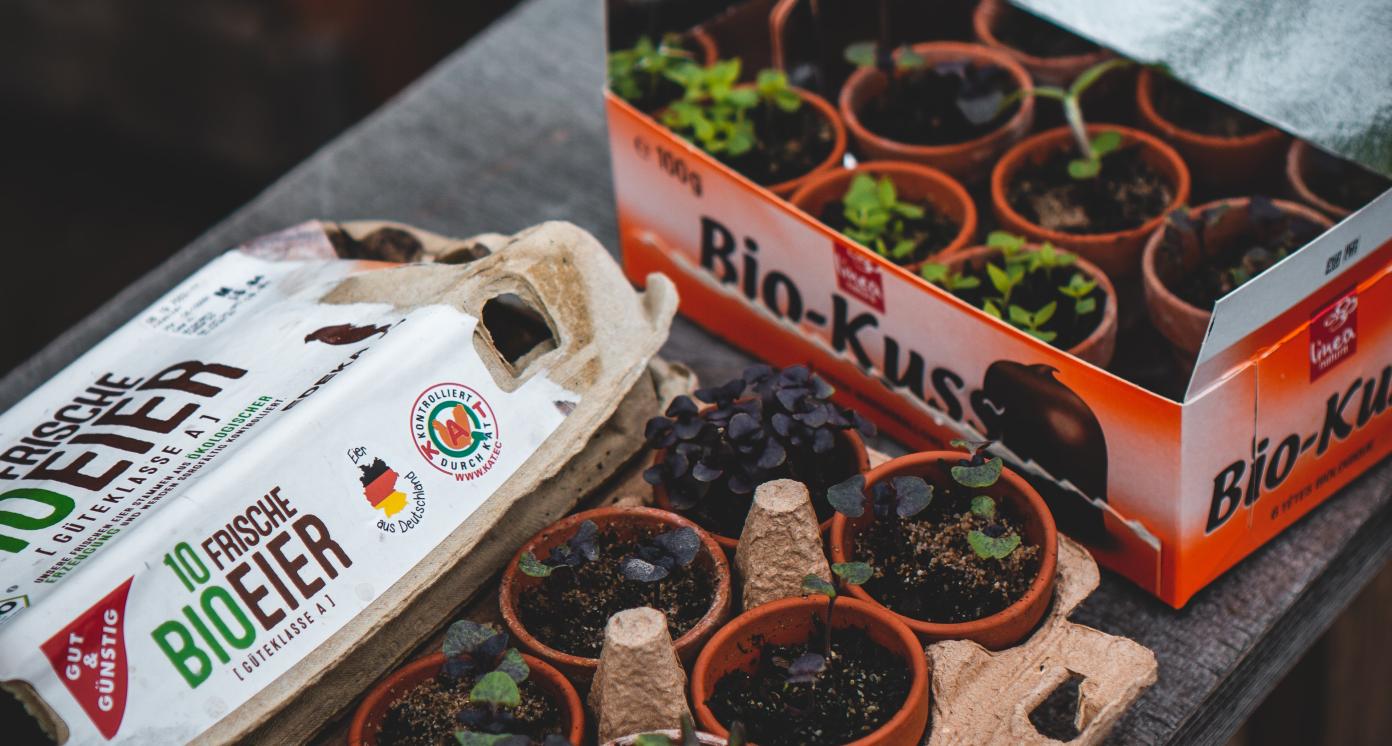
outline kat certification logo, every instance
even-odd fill
[[[481,477],[498,462],[501,444],[496,417],[490,405],[476,390],[459,383],[439,383],[428,388],[417,397],[410,413],[411,433],[418,452],[436,469],[452,476],[458,481],[470,481]]]

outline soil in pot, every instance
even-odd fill
[[[867,174],[859,174],[842,200],[829,201],[818,216],[827,226],[863,244],[901,266],[916,264],[929,258],[954,242],[962,228],[961,224],[938,209],[931,201],[913,202],[899,202],[889,176],[877,179]],[[881,232],[872,227],[877,223],[887,225]],[[890,185],[886,195],[885,182]]]
[[[1166,120],[1183,129],[1205,135],[1226,138],[1237,138],[1257,133],[1267,129],[1267,125],[1248,115],[1177,81],[1167,75],[1152,75],[1152,90],[1153,102],[1157,113]]]
[[[902,708],[911,687],[911,676],[902,659],[889,650],[875,643],[864,630],[852,626],[832,631],[832,655],[814,683],[789,683],[789,665],[807,653],[823,654],[823,624],[818,620],[814,621],[815,631],[808,642],[797,645],[763,645],[757,669],[751,674],[741,670],[731,671],[715,683],[713,695],[705,703],[722,723],[743,722],[750,741],[768,746],[832,745],[850,743],[879,729]]]
[[[722,154],[716,154],[720,160],[760,185],[767,186],[786,182],[812,172],[828,159],[834,148],[836,139],[835,130],[816,107],[805,105],[793,113],[764,104],[755,114],[758,136],[756,146],[747,153],[732,157]]]
[[[1085,55],[1100,51],[1100,47],[1084,38],[1071,33],[1030,13],[1015,8],[1002,1],[1000,15],[991,30],[999,41],[1028,55],[1043,58],[1052,58]]]
[[[624,561],[640,555],[640,546],[658,534],[657,530],[651,529],[628,540],[620,539],[613,530],[600,530],[595,539],[596,558],[571,567],[558,567],[539,584],[522,592],[517,601],[518,615],[525,628],[543,644],[567,654],[585,658],[598,658],[603,646],[605,625],[613,614],[632,608],[650,607],[666,615],[672,640],[678,639],[694,627],[710,610],[715,594],[715,579],[696,562],[672,568],[665,578],[651,582],[632,581],[621,569]]]
[[[1014,515],[1008,503],[984,498],[990,508],[981,503],[978,491],[949,480],[934,484],[930,506],[909,518],[879,517],[855,539],[854,555],[876,568],[873,576],[862,586],[873,598],[900,615],[935,623],[947,624],[973,621],[1000,612],[1024,596],[1040,571],[1041,547],[1025,543],[1022,518]],[[988,551],[982,552],[979,536],[989,537]]]
[[[1322,233],[1326,226],[1283,210],[1267,198],[1252,197],[1248,209],[1248,218],[1240,233],[1215,237],[1212,230],[1231,207],[1222,201],[1194,214],[1176,212],[1167,221],[1155,261],[1158,275],[1169,290],[1185,302],[1201,310],[1211,310],[1218,300],[1266,270]],[[1197,248],[1199,260],[1198,265],[1186,270],[1186,259]]]
[[[1009,206],[1030,222],[1049,230],[1072,234],[1102,234],[1132,230],[1163,213],[1174,196],[1173,188],[1165,176],[1150,166],[1143,158],[1140,145],[1122,146],[1102,159],[1100,172],[1094,178],[1076,179],[1069,174],[1069,163],[1077,158],[1074,148],[1053,151],[1040,162],[1026,161],[1006,189]]]
[[[1338,158],[1316,148],[1307,146],[1304,156],[1303,180],[1314,194],[1338,207],[1351,212],[1360,209],[1392,187],[1392,181],[1355,163]]]
[[[1000,103],[1019,87],[1012,75],[1003,68],[964,60],[901,70],[891,85],[864,106],[858,115],[867,130],[896,142],[925,146],[938,146],[966,142],[989,134],[1002,126],[1014,116],[1019,107],[1018,102],[1001,110]]]
[[[450,746],[456,744],[455,732],[463,728],[458,719],[458,714],[469,705],[469,694],[475,682],[474,677],[451,677],[442,672],[410,689],[390,704],[383,719],[377,742],[380,746]],[[526,735],[538,744],[549,734],[565,734],[565,725],[561,708],[557,706],[535,681],[528,679],[519,684],[522,704],[510,711],[515,720],[507,732],[514,735]]]

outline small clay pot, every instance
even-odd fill
[[[972,21],[974,33],[980,43],[1008,54],[1028,71],[1036,84],[1066,87],[1085,70],[1113,56],[1109,50],[1101,49],[1088,53],[1055,57],[1039,57],[1010,46],[996,36],[994,30],[1007,10],[1001,0],[981,0],[974,11]]]
[[[841,200],[855,177],[863,173],[878,178],[888,176],[894,184],[900,201],[921,204],[926,203],[959,224],[960,228],[956,236],[940,253],[967,246],[976,237],[977,217],[974,202],[961,184],[944,172],[914,163],[887,161],[872,161],[860,165],[853,169],[837,169],[824,172],[808,180],[789,200],[794,205],[818,220],[827,205]]]
[[[1195,165],[1193,176],[1198,185],[1209,191],[1222,194],[1262,184],[1268,176],[1274,176],[1291,137],[1273,127],[1265,127],[1256,132],[1236,137],[1224,137],[1206,134],[1183,128],[1160,115],[1155,104],[1156,71],[1143,67],[1137,76],[1136,99],[1138,118],[1144,128],[1158,135],[1175,148],[1187,163]]]
[[[1107,298],[1098,327],[1085,339],[1067,350],[1070,354],[1103,369],[1111,362],[1115,349],[1118,324],[1118,298],[1112,283],[1100,268],[1083,258],[1075,255],[1076,259],[1074,266],[1096,282]],[[968,264],[977,269],[1001,252],[997,249],[987,246],[976,246],[942,254],[935,260],[947,265],[956,272]],[[1038,247],[1030,246],[1026,250],[1035,251]]]
[[[1032,125],[1035,107],[1034,95],[1026,95],[1020,102],[1015,114],[996,130],[968,141],[941,145],[919,145],[900,142],[875,134],[863,125],[859,113],[885,90],[889,82],[886,75],[878,69],[860,68],[853,73],[842,88],[839,99],[839,109],[858,151],[870,159],[913,162],[939,169],[968,184],[982,181],[989,172],[992,163],[1014,143],[1024,137]],[[977,65],[989,65],[1005,69],[1020,88],[1029,93],[1034,89],[1029,73],[1006,52],[981,45],[955,42],[929,42],[913,45],[912,49],[930,66],[944,62],[965,60]]]
[[[870,469],[868,453],[862,439],[856,430],[850,429],[836,432],[836,451],[849,450],[856,463],[856,473],[866,473]],[[653,486],[654,505],[661,510],[670,512],[675,515],[679,515],[672,506],[668,492],[664,485],[659,484]],[[729,554],[733,555],[739,544],[738,537],[731,537],[707,531],[708,535]],[[662,463],[666,455],[666,449],[655,451],[653,464],[657,465]],[[820,530],[825,537],[831,526],[831,518],[820,523]],[[701,416],[712,410],[715,405],[709,405],[701,409]]]
[[[702,550],[693,562],[714,577],[714,595],[710,608],[695,626],[674,641],[674,648],[684,664],[689,663],[714,632],[730,615],[732,599],[730,568],[724,552],[711,536],[694,523],[672,512],[644,507],[605,507],[577,513],[554,523],[524,543],[505,570],[499,586],[499,607],[506,627],[521,648],[553,665],[578,685],[588,686],[594,675],[599,659],[571,655],[547,646],[529,632],[520,619],[518,605],[521,593],[540,584],[544,579],[528,576],[517,569],[521,556],[528,551],[543,559],[550,550],[568,540],[585,520],[594,521],[601,533],[612,530],[623,541],[651,531],[664,532],[686,527],[695,529],[702,542]]]
[[[1077,146],[1069,127],[1060,127],[1037,134],[1012,147],[996,165],[991,177],[991,196],[993,209],[1002,230],[1024,236],[1034,243],[1048,242],[1077,254],[1099,267],[1117,284],[1139,274],[1140,255],[1147,239],[1163,222],[1167,214],[1187,203],[1190,192],[1190,175],[1187,167],[1176,151],[1155,137],[1135,129],[1109,124],[1088,126],[1089,138],[1102,131],[1116,131],[1122,136],[1122,147],[1139,146],[1142,157],[1149,166],[1169,181],[1173,191],[1169,205],[1158,215],[1135,228],[1123,231],[1093,234],[1074,234],[1050,230],[1029,221],[1010,206],[1007,196],[1018,172],[1027,163],[1039,164],[1059,151],[1071,150]]]
[[[390,706],[399,697],[418,685],[437,676],[445,662],[443,653],[435,653],[415,660],[394,671],[374,686],[359,705],[352,719],[347,741],[350,746],[375,746],[384,719]],[[581,744],[585,733],[584,710],[576,690],[560,672],[542,660],[523,654],[523,658],[530,670],[529,679],[535,682],[562,711],[564,734],[572,744]]]
[[[693,712],[699,728],[722,737],[728,737],[728,729],[719,722],[706,704],[719,680],[734,670],[756,671],[763,645],[797,644],[813,638],[815,620],[826,621],[827,601],[822,595],[773,601],[738,616],[716,634],[697,660],[692,672],[691,685]],[[930,700],[930,674],[921,643],[897,617],[879,605],[842,597],[836,601],[833,623],[835,629],[862,628],[874,642],[900,657],[911,673],[910,691],[902,707],[880,729],[846,746],[917,746],[927,725]]]
[[[1162,277],[1158,261],[1165,231],[1162,226],[1151,235],[1144,249],[1142,272],[1146,308],[1152,324],[1171,344],[1182,361],[1191,362],[1196,358],[1206,336],[1211,316],[1211,309],[1200,309],[1185,301],[1172,292],[1167,284],[1178,278]],[[1205,230],[1205,239],[1211,250],[1220,250],[1246,231],[1250,198],[1235,198],[1211,202],[1193,209],[1190,214],[1196,220],[1225,204],[1226,210],[1216,223]],[[1308,220],[1326,228],[1333,224],[1327,217],[1303,205],[1283,200],[1272,200],[1273,204],[1282,211]],[[1196,246],[1181,258],[1184,272],[1193,271],[1202,261]]]
[[[990,649],[997,650],[1014,645],[1031,633],[1051,604],[1055,589],[1058,548],[1057,532],[1052,515],[1042,498],[1024,479],[1006,467],[996,484],[978,491],[1007,504],[1022,523],[1022,538],[1026,543],[1042,548],[1038,574],[1024,596],[1003,610],[981,619],[958,623],[934,623],[894,614],[925,642],[955,639],[970,640]],[[950,467],[969,456],[965,453],[949,451],[932,451],[909,454],[886,462],[866,475],[866,493],[879,482],[902,476],[919,476],[932,484],[950,481]],[[830,542],[831,559],[834,564],[855,561],[854,548],[856,538],[874,521],[873,511],[866,511],[862,518],[850,519],[840,513],[834,518]],[[850,586],[846,591],[855,598],[880,606],[862,586]]]
[[[1316,208],[1337,222],[1350,215],[1350,210],[1329,200],[1315,192],[1311,186],[1307,174],[1312,166],[1311,161],[1321,154],[1316,152],[1307,142],[1297,139],[1292,142],[1286,156],[1285,175],[1291,191],[1302,201]]]

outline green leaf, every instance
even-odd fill
[[[1038,327],[1043,325],[1053,318],[1057,309],[1057,301],[1052,301],[1033,313],[1033,326]]]
[[[865,504],[865,477],[861,474],[856,474],[828,488],[826,494],[828,501],[836,511],[850,518],[859,518],[864,514]]]
[[[1031,322],[1031,315],[1029,311],[1022,307],[1015,305],[1010,305],[1008,308],[1009,320],[1014,324],[1024,326],[1029,326]]]
[[[1100,160],[1078,159],[1068,162],[1068,173],[1073,179],[1081,180],[1095,178],[1100,172],[1101,164]]]
[[[881,206],[890,207],[896,203],[897,199],[897,195],[895,187],[891,179],[887,177],[882,177],[878,182],[876,186],[878,202]]]
[[[996,516],[996,504],[994,499],[986,495],[979,495],[972,498],[970,505],[971,512],[975,515],[988,520],[994,520]]]
[[[813,574],[808,574],[804,579],[802,583],[802,589],[804,593],[815,595],[824,595],[834,599],[837,595],[835,585]]]
[[[1021,537],[1017,534],[1013,533],[997,538],[993,538],[978,530],[972,530],[968,535],[968,543],[976,554],[983,559],[1005,559],[1021,545]]]
[[[1090,142],[1096,156],[1101,157],[1113,152],[1119,148],[1122,142],[1122,138],[1120,133],[1114,130],[1106,130],[1095,136]]]
[[[510,734],[496,734],[482,733],[474,731],[462,731],[455,731],[455,737],[460,746],[493,746],[501,741],[516,737]]]
[[[926,64],[926,60],[908,45],[900,48],[896,56],[896,65],[897,69],[902,70],[914,69],[922,67]]]
[[[900,215],[909,219],[921,219],[925,214],[925,209],[918,205],[900,202],[894,205],[894,210]]]
[[[979,278],[973,276],[958,274],[954,274],[949,279],[949,287],[954,290],[963,290],[976,288],[980,286],[981,282]]]
[[[1075,306],[1075,315],[1082,316],[1095,312],[1097,304],[1095,299],[1088,297],[1076,301]]]
[[[1004,251],[1013,251],[1018,250],[1024,247],[1026,243],[1024,238],[1005,231],[996,230],[988,234],[986,243],[989,247]]]
[[[442,653],[449,658],[454,658],[478,648],[480,644],[498,634],[499,630],[491,625],[481,624],[468,620],[458,620],[451,624],[447,631],[442,644]],[[531,553],[525,553],[523,557],[524,563],[526,558]],[[549,567],[542,565],[549,571]]]
[[[773,101],[777,107],[786,112],[795,112],[799,110],[803,103],[803,99],[795,91],[789,90],[783,90],[774,95]]]
[[[1057,338],[1057,333],[1053,331],[1033,329],[1026,329],[1025,332],[1044,342],[1052,342]]]
[[[759,100],[759,93],[753,89],[745,88],[740,88],[732,90],[728,95],[727,101],[734,106],[740,109],[747,109],[752,108],[758,104]]]
[[[1015,284],[1008,273],[993,263],[988,263],[986,267],[989,279],[996,290],[1004,295],[1008,295]]]
[[[947,277],[949,269],[948,265],[939,263],[930,262],[923,264],[920,268],[920,276],[929,282],[940,283]]]
[[[993,300],[988,299],[984,301],[982,309],[985,313],[998,319],[1003,319],[1001,312]]]
[[[844,582],[850,585],[860,585],[868,581],[873,575],[873,567],[867,563],[861,562],[850,562],[832,564],[832,571]]]
[[[515,682],[520,684],[530,676],[530,668],[523,658],[520,652],[514,648],[508,648],[504,653],[503,657],[496,670],[505,673]]]
[[[543,563],[531,552],[524,552],[521,557],[518,564],[519,570],[524,574],[533,577],[543,578],[548,577],[552,574],[554,568]]]
[[[673,742],[668,736],[658,733],[646,733],[638,735],[634,740],[632,746],[673,746]]]
[[[844,58],[853,65],[859,67],[874,68],[877,63],[877,44],[872,41],[863,41],[850,44],[844,49]]]
[[[896,259],[902,259],[911,256],[917,247],[917,243],[912,240],[904,239],[897,242],[891,252],[892,257]]]
[[[486,674],[477,681],[471,691],[469,697],[471,702],[481,702],[497,707],[517,707],[522,703],[517,683],[508,673],[501,671],[493,671]]]
[[[994,485],[999,480],[1004,462],[998,457],[987,458],[984,463],[977,465],[956,465],[951,468],[951,475],[960,485],[972,488],[982,488]]]

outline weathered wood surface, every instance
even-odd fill
[[[496,230],[507,233],[544,220],[561,218],[579,223],[612,249],[617,243],[609,162],[600,95],[602,76],[600,3],[595,0],[529,0],[381,110],[332,143],[5,378],[0,384],[0,408],[10,405],[221,250],[240,241],[313,217],[348,219],[387,218],[455,237]],[[1075,621],[1134,639],[1156,652],[1160,677],[1120,723],[1111,743],[1221,744],[1392,555],[1392,464],[1384,462],[1175,613],[1113,575],[1104,573],[1101,587],[1072,615]],[[663,356],[689,362],[705,380],[718,380],[739,370],[749,359],[679,318]]]

